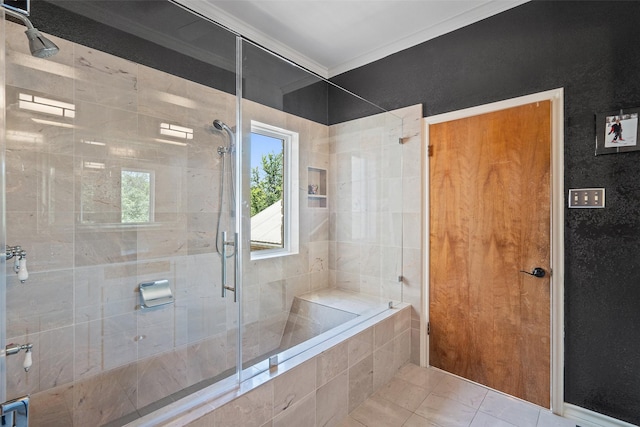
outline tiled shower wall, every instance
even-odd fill
[[[81,425],[106,422],[137,410],[234,366],[235,359],[235,305],[219,297],[220,265],[214,246],[220,164],[216,149],[225,143],[223,134],[209,131],[213,118],[235,123],[235,96],[54,37],[62,51],[48,60],[30,57],[21,26],[7,22],[6,41],[7,138],[6,151],[7,244],[22,246],[27,252],[31,277],[21,285],[12,271],[7,271],[7,342],[34,343],[34,365],[28,374],[21,369],[22,355],[7,358],[8,398],[30,393],[33,397],[32,419],[36,425]],[[251,119],[300,132],[300,255],[248,262],[244,278],[244,353],[246,361],[277,348],[294,296],[331,286],[409,302],[413,304],[412,343],[417,343],[420,271],[420,106],[394,111],[404,122],[385,114],[328,127],[244,100],[243,118],[246,125]],[[119,224],[119,176],[121,169],[152,171],[155,175],[155,223],[141,226]],[[139,282],[169,278],[176,303],[150,312],[137,311]],[[71,104],[75,113],[62,117],[19,109],[17,100],[21,92]],[[307,167],[329,170],[328,208],[307,206]],[[186,145],[169,144],[157,133],[161,122],[193,128],[193,139]],[[409,137],[400,146],[397,136]]]
[[[333,196],[330,203],[329,264],[331,286],[377,296],[387,299],[406,302],[412,305],[411,341],[412,345],[411,361],[419,364],[419,351],[422,273],[423,259],[421,249],[422,230],[421,217],[422,184],[421,171],[423,132],[422,127],[422,105],[417,105],[392,111],[393,119],[387,114],[380,114],[331,126],[330,130],[331,168],[329,194]]]
[[[7,270],[7,342],[33,343],[33,366],[27,374],[21,367],[23,354],[7,357],[7,398],[32,393],[32,423],[40,426],[101,424],[143,408],[157,400],[234,366],[236,317],[232,297],[222,301],[219,295],[220,260],[214,248],[220,161],[215,149],[224,143],[223,134],[209,131],[209,124],[216,118],[232,125],[235,121],[235,97],[80,45],[53,37],[61,53],[47,60],[30,57],[21,26],[7,22],[6,40],[7,52],[6,80],[7,106],[6,158],[7,242],[27,250],[30,278],[21,285],[13,271]],[[251,263],[245,284],[245,351],[249,358],[277,347],[293,296],[328,286],[328,209],[307,209],[306,188],[301,188],[300,255]],[[256,119],[300,133],[300,181],[306,182],[307,165],[329,168],[328,127],[253,104],[245,105],[245,119]],[[121,168],[150,171],[155,174],[155,223],[135,226],[116,224],[119,214],[119,177]],[[150,312],[136,310],[138,282],[168,278],[176,303]],[[75,112],[62,117],[18,108],[20,93],[68,103]],[[167,144],[168,137],[159,135],[160,122],[193,128],[193,139],[186,145]]]

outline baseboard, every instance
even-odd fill
[[[638,427],[634,424],[632,424],[586,409],[572,404],[564,403],[564,417],[575,421],[581,427]]]

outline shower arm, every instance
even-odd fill
[[[6,14],[22,21],[28,29],[34,29],[33,25],[28,18],[24,15],[11,9],[4,4],[1,4],[4,10],[5,14]]]

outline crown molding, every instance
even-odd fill
[[[354,58],[352,60],[330,67],[328,71],[328,76],[332,77],[365,65],[440,36],[451,32],[492,16],[528,2],[530,0],[497,0],[486,3],[483,3],[477,7],[444,21],[406,37],[378,48],[374,50]]]
[[[291,48],[279,41],[248,25],[214,5],[208,2],[200,0],[174,0],[175,2],[204,16],[238,34],[249,40],[274,52],[292,62],[324,78],[328,78],[328,69],[320,64],[301,53]]]

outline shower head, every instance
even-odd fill
[[[213,120],[213,124],[214,128],[221,131],[224,130],[228,132],[232,132],[231,128],[228,127],[225,123],[218,119]]]
[[[29,45],[30,51],[32,56],[40,58],[47,58],[54,55],[58,53],[59,49],[53,42],[42,35],[38,30],[34,28],[29,28],[25,33],[29,41]]]
[[[216,118],[213,122],[213,127],[217,130],[226,132],[229,138],[229,146],[226,151],[232,151],[234,146],[235,146],[235,135],[233,131],[230,127],[220,120]],[[220,147],[218,151],[220,152]]]
[[[1,4],[6,14],[22,21],[27,26],[27,30],[25,32],[29,41],[29,47],[32,56],[40,58],[46,58],[56,54],[60,49],[51,41],[42,35],[33,25],[27,17],[20,13],[8,8],[5,4]]]

